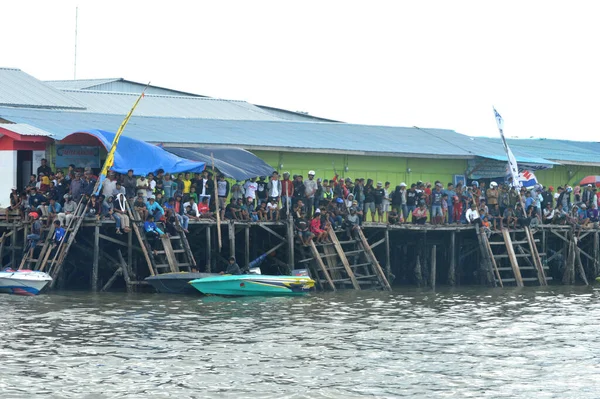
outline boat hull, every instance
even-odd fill
[[[210,273],[190,273],[183,272],[179,273],[166,273],[148,277],[145,279],[158,293],[173,294],[177,294],[200,295],[199,291],[189,284],[190,281],[207,277],[218,276],[218,274]]]
[[[47,273],[28,270],[21,270],[19,271],[4,271],[0,272],[0,293],[5,293],[18,295],[31,296],[38,295],[47,284],[53,280]]]
[[[280,276],[258,275],[223,275],[221,276],[211,277],[190,281],[190,285],[204,294],[231,296],[298,296],[305,295],[314,288],[314,282],[310,277],[304,276]]]

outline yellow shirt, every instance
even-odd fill
[[[191,180],[183,179],[183,185],[184,185],[183,189],[183,193],[186,194],[190,192],[191,182]]]
[[[49,185],[50,184],[50,180],[49,179],[47,176],[42,176],[42,178],[41,183],[45,185]]]

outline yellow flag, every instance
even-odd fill
[[[108,151],[106,159],[99,175],[99,178],[94,191],[95,195],[99,195],[103,183],[107,175],[109,170],[114,164],[114,156],[118,143],[120,137],[131,117],[140,100],[144,97],[146,89],[147,89],[150,83],[149,82],[147,86],[146,86],[121,124],[114,137],[110,150]]]

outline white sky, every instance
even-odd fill
[[[40,79],[73,79],[75,5],[79,6],[77,78],[119,77],[200,94],[308,112],[314,115],[355,123],[446,128],[470,135],[497,136],[492,104],[503,114],[507,136],[560,138],[599,141],[597,118],[600,102],[600,56],[598,51],[600,2],[594,1],[324,1],[177,1],[165,2],[120,0],[122,1],[3,1],[0,7],[0,66],[19,68]]]

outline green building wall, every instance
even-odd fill
[[[432,182],[439,180],[445,184],[453,181],[454,175],[463,175],[467,166],[466,160],[460,159],[432,159],[374,156],[303,153],[268,151],[251,151],[256,155],[272,166],[281,173],[288,170],[292,174],[302,174],[305,178],[309,170],[314,170],[317,177],[329,179],[334,176],[334,170],[342,177],[373,179],[375,182],[379,181],[384,182],[389,181],[393,187],[402,182],[409,184],[420,180],[424,182]]]
[[[463,175],[467,167],[467,161],[459,159],[414,158],[371,156],[284,152],[270,151],[251,151],[280,172],[288,171],[292,174],[302,174],[305,178],[309,170],[315,170],[316,176],[329,179],[334,176],[334,169],[343,177],[349,177],[353,179],[362,177],[384,182],[389,180],[393,187],[401,182],[409,184],[420,180],[424,182],[433,182],[439,180],[445,184],[453,181],[454,175]],[[567,165],[559,165],[552,168],[535,172],[539,182],[545,186],[563,186],[567,184],[575,187],[585,177],[591,175],[600,175],[600,167]]]

